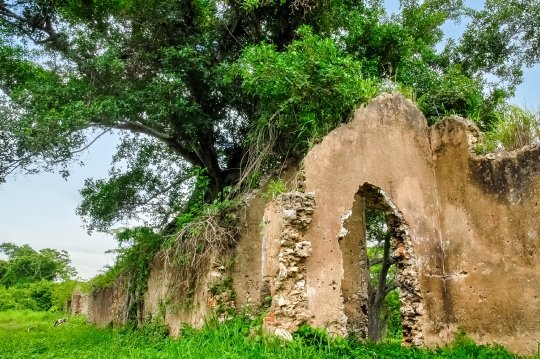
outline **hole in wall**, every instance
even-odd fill
[[[344,274],[341,286],[344,306],[344,313],[347,317],[347,331],[361,339],[367,339],[379,342],[385,339],[402,339],[404,345],[423,345],[423,336],[420,329],[419,320],[422,310],[422,303],[415,266],[415,258],[409,235],[409,230],[403,216],[386,193],[378,187],[365,183],[356,194],[352,210],[343,217],[342,232],[339,243],[341,248]]]
[[[388,224],[385,211],[375,207],[371,207],[369,202],[366,202],[365,210],[366,232],[366,243],[367,263],[369,275],[368,288],[368,340],[379,343],[383,340],[402,340],[402,334],[399,296],[400,292],[395,260],[392,255],[393,251],[391,230]]]

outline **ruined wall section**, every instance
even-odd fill
[[[540,146],[529,146],[505,155],[476,156],[473,152],[473,147],[480,139],[479,131],[470,121],[458,118],[449,118],[432,127],[430,133],[435,169],[441,204],[440,214],[442,234],[444,239],[445,293],[446,311],[444,321],[449,329],[432,338],[429,342],[449,342],[459,326],[478,343],[498,343],[524,356],[536,353],[537,345],[534,339],[540,338],[540,224]]]
[[[232,281],[236,296],[235,305],[237,310],[248,307],[256,313],[261,309],[261,305],[266,302],[266,298],[271,295],[268,282],[263,279],[263,246],[262,223],[268,199],[263,198],[262,194],[268,191],[268,184],[270,180],[280,180],[291,190],[295,187],[298,170],[298,160],[291,158],[284,163],[282,167],[266,178],[261,184],[259,189],[253,191],[246,196],[243,207],[238,211],[238,221],[240,225],[239,238],[235,246],[234,261],[231,272]]]
[[[268,182],[272,179],[280,179],[289,187],[294,182],[298,167],[295,160],[289,160],[277,171],[265,179],[260,188],[245,195],[242,206],[233,214],[238,224],[238,231],[234,249],[229,253],[214,253],[203,269],[206,273],[190,294],[175,291],[175,279],[178,275],[177,270],[169,264],[175,261],[158,254],[152,261],[147,293],[145,293],[143,317],[146,322],[156,316],[164,316],[165,322],[169,327],[171,335],[176,336],[184,322],[196,327],[201,327],[208,316],[217,312],[221,320],[225,319],[226,313],[232,309],[239,311],[245,309],[258,313],[270,292],[269,282],[263,280],[263,260],[262,255],[263,249],[262,222],[267,200],[261,196],[268,188]]]
[[[143,322],[149,322],[155,320],[162,321],[168,325],[170,335],[178,336],[183,324],[186,323],[197,328],[202,327],[207,316],[213,313],[215,309],[220,309],[221,320],[224,320],[228,309],[234,308],[233,288],[225,284],[228,274],[218,253],[214,253],[208,261],[209,268],[205,268],[205,274],[189,293],[179,292],[176,287],[178,283],[178,268],[170,265],[171,260],[162,253],[152,260],[150,266],[151,270],[148,280],[148,289],[144,295]],[[221,288],[218,292],[211,289],[217,287]]]
[[[291,339],[291,332],[297,330],[299,326],[308,322],[310,318],[307,309],[306,274],[306,260],[311,254],[312,248],[310,242],[305,240],[304,234],[310,223],[315,209],[315,198],[313,193],[292,192],[279,195],[267,209],[264,219],[264,228],[263,233],[265,253],[263,264],[263,276],[269,284],[272,301],[270,311],[263,321],[267,331]]]
[[[358,193],[354,197],[353,208],[342,216],[342,226],[339,237],[340,248],[342,253],[343,273],[341,281],[341,288],[343,304],[343,313],[347,317],[346,328],[347,332],[355,336],[360,339],[368,339],[368,288],[370,279],[369,266],[369,260],[367,256],[366,230],[365,211],[365,199]]]
[[[357,110],[351,122],[330,132],[321,143],[309,152],[304,161],[306,192],[314,192],[317,199],[317,208],[313,215],[313,224],[306,230],[305,239],[312,243],[313,253],[307,260],[307,281],[309,324],[317,327],[328,328],[331,332],[344,336],[348,334],[347,324],[349,319],[344,310],[344,293],[342,288],[344,257],[339,239],[342,226],[342,217],[352,209],[355,196],[363,184],[367,183],[382,189],[392,200],[403,215],[403,219],[410,229],[411,250],[415,253],[413,267],[418,275],[417,290],[422,298],[423,305],[414,307],[414,316],[418,317],[418,332],[409,344],[422,345],[421,332],[430,332],[443,311],[440,293],[442,268],[439,264],[442,260],[438,214],[438,197],[434,174],[427,124],[424,117],[411,101],[399,94],[378,96],[369,105]],[[408,303],[401,303],[406,308]]]
[[[85,293],[77,292],[77,291],[72,295],[71,304],[71,315],[75,316],[76,315],[82,315],[80,314],[87,315],[88,313],[88,309],[90,301],[90,295]]]
[[[94,324],[101,328],[111,325],[114,327],[119,327],[127,323],[127,317],[128,307],[130,303],[130,297],[123,278],[118,278],[112,287],[100,288],[88,295],[74,294],[72,297],[72,303],[77,302],[81,304],[73,307],[74,314],[86,314],[86,319],[88,324]],[[76,309],[78,312],[74,313]]]
[[[530,146],[503,156],[476,156],[472,148],[481,136],[470,121],[452,117],[428,128],[424,117],[411,101],[398,94],[380,96],[356,111],[351,122],[334,130],[305,157],[302,175],[301,192],[291,192],[268,204],[257,192],[248,199],[238,221],[243,224],[229,267],[218,253],[207,263],[206,274],[185,303],[169,295],[174,270],[167,265],[169,258],[157,257],[153,260],[144,306],[140,314],[144,321],[163,314],[173,334],[177,334],[182,322],[200,327],[204,317],[220,306],[257,308],[267,297],[272,296],[272,308],[265,320],[266,328],[285,337],[304,322],[342,336],[353,333],[362,338],[366,336],[366,313],[363,307],[367,297],[367,280],[365,246],[365,225],[362,221],[363,202],[375,191],[385,199],[393,240],[394,257],[397,261],[405,345],[434,346],[451,342],[459,326],[478,343],[499,343],[520,354],[531,354],[537,348],[534,339],[540,338],[540,174],[540,146]],[[130,300],[126,287],[119,281],[114,287],[101,289],[92,294],[85,307],[81,298],[71,300],[74,310],[86,314],[88,322],[100,326],[125,324]],[[217,293],[210,288],[216,283],[223,283],[232,277],[232,288]],[[288,176],[292,179],[297,170],[291,169]]]

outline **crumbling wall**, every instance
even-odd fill
[[[239,238],[235,246],[234,261],[231,271],[231,276],[236,295],[235,302],[237,310],[246,307],[250,307],[257,312],[270,294],[269,284],[263,277],[264,248],[262,230],[263,217],[265,213],[265,208],[269,200],[262,197],[262,194],[268,191],[268,182],[272,179],[279,179],[291,190],[296,184],[296,178],[298,171],[298,160],[291,158],[285,162],[283,166],[261,183],[260,188],[251,192],[245,200],[245,204],[238,213],[240,226]]]
[[[205,319],[219,307],[222,315],[222,321],[227,309],[234,308],[233,287],[226,287],[224,283],[228,277],[228,273],[222,263],[223,258],[219,258],[219,253],[214,253],[208,261],[209,268],[204,268],[205,273],[195,287],[187,293],[177,290],[178,278],[177,267],[168,265],[172,261],[167,261],[163,254],[156,256],[150,264],[151,271],[148,280],[148,289],[144,295],[143,321],[162,320],[168,325],[170,335],[177,337],[184,322],[199,329],[204,323]],[[224,287],[219,292],[211,291],[214,286]]]
[[[432,146],[436,178],[440,197],[440,218],[443,241],[444,261],[444,291],[440,294],[444,300],[444,311],[441,315],[440,332],[434,332],[430,342],[448,342],[459,326],[478,343],[489,343],[496,342],[522,355],[533,355],[537,350],[535,339],[540,339],[540,248],[540,146],[529,146],[505,155],[476,156],[473,152],[473,146],[480,140],[479,132],[471,122],[460,118],[449,118],[431,128],[430,135]]]
[[[402,214],[404,223],[409,226],[410,249],[415,255],[411,260],[411,270],[417,274],[417,282],[413,284],[414,290],[422,298],[421,305],[410,306],[408,302],[402,302],[403,306],[412,309],[411,317],[418,317],[414,329],[406,339],[407,344],[423,345],[422,333],[430,329],[431,321],[427,309],[438,306],[438,298],[432,296],[430,285],[431,276],[440,274],[441,252],[437,250],[440,237],[438,221],[438,199],[434,176],[427,124],[425,118],[409,100],[400,95],[384,95],[375,99],[367,106],[357,110],[351,122],[333,131],[318,145],[308,153],[304,162],[306,192],[315,192],[317,207],[313,215],[313,221],[305,233],[305,239],[312,244],[313,252],[307,260],[307,282],[309,325],[326,328],[336,334],[346,336],[349,332],[348,326],[349,318],[346,313],[354,310],[345,307],[344,298],[348,296],[348,287],[342,287],[344,274],[344,260],[352,260],[342,253],[348,249],[340,244],[343,217],[352,210],[355,198],[361,186],[368,183],[384,191]],[[362,311],[360,303],[357,311]]]
[[[283,194],[267,205],[258,192],[252,195],[238,216],[242,226],[230,268],[218,254],[208,262],[207,271],[190,295],[192,305],[187,307],[177,298],[168,296],[172,269],[167,267],[165,258],[157,256],[152,262],[143,312],[144,319],[163,314],[175,335],[183,321],[197,326],[218,306],[257,307],[268,297],[272,297],[271,309],[264,321],[265,329],[285,337],[303,323],[343,336],[350,334],[363,338],[367,337],[367,282],[369,278],[365,248],[364,206],[378,206],[385,211],[392,238],[393,257],[397,262],[404,340],[403,345],[434,346],[450,342],[459,327],[479,343],[497,342],[520,354],[532,354],[540,337],[540,242],[540,146],[530,146],[503,156],[476,156],[472,150],[481,135],[471,122],[453,116],[428,129],[425,118],[412,102],[399,94],[384,94],[356,111],[351,122],[334,130],[306,155],[295,188],[300,191]],[[88,321],[103,326],[112,321],[122,323],[122,309],[128,301],[127,293],[116,287],[96,292],[88,302]],[[209,287],[232,277],[232,287],[218,294]],[[291,168],[285,178],[294,179],[296,168]],[[162,310],[164,305],[176,306],[177,311]],[[73,297],[73,309],[81,307]]]
[[[267,330],[290,339],[290,333],[309,320],[309,315],[307,310],[306,271],[306,260],[311,254],[312,249],[311,243],[304,238],[304,234],[311,221],[315,206],[315,198],[313,193],[290,192],[278,196],[267,208],[263,222],[265,228],[263,232],[264,244],[263,277],[269,284],[272,303],[270,310],[264,321]]]
[[[342,255],[343,271],[341,282],[341,288],[343,304],[343,312],[347,319],[345,326],[348,333],[354,335],[360,339],[368,339],[368,287],[370,279],[369,272],[369,261],[367,255],[366,241],[365,200],[358,192],[354,198],[353,207],[341,217],[342,225],[339,236],[339,242]]]
[[[88,295],[85,300],[85,295],[74,294],[71,301],[74,302],[75,298],[81,296],[81,301],[80,312],[74,314],[86,314],[87,323],[94,324],[99,327],[103,328],[109,325],[116,327],[126,324],[127,320],[127,307],[129,303],[129,295],[124,282],[124,278],[118,278],[113,286],[99,289]]]
[[[256,313],[270,294],[269,284],[263,278],[262,272],[263,262],[262,256],[263,246],[262,229],[261,225],[267,200],[261,196],[268,188],[268,180],[273,179],[280,179],[286,184],[293,184],[298,168],[295,160],[288,160],[280,170],[267,178],[259,189],[247,194],[243,199],[243,205],[234,215],[238,224],[238,231],[233,251],[225,255],[223,252],[214,253],[203,270],[205,274],[189,294],[174,290],[175,283],[174,277],[178,275],[177,269],[168,265],[172,260],[167,260],[162,254],[155,257],[150,264],[150,272],[147,291],[144,298],[143,318],[146,322],[156,315],[161,315],[169,326],[171,335],[177,336],[183,323],[187,323],[195,327],[201,327],[208,316],[217,313],[222,321],[231,309],[241,310],[246,307]],[[215,288],[221,288],[216,293]]]
[[[88,310],[90,299],[90,295],[84,293],[76,292],[72,295],[71,304],[71,314],[74,315],[78,315],[82,314],[86,315],[88,314]]]

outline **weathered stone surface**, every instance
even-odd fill
[[[124,282],[124,278],[119,278],[112,287],[101,288],[90,294],[85,294],[75,293],[72,297],[72,303],[77,303],[73,308],[73,314],[82,314],[86,315],[87,323],[95,324],[101,328],[111,325],[118,327],[126,324],[127,318],[127,308],[130,299]]]
[[[90,296],[89,294],[81,293],[76,290],[76,292],[72,295],[71,304],[71,314],[74,315],[87,314],[88,312],[88,308],[90,300]]]
[[[304,232],[311,222],[311,216],[314,212],[315,200],[313,193],[290,192],[278,196],[267,208],[263,222],[264,226],[263,234],[265,253],[269,254],[264,257],[263,270],[263,276],[269,285],[271,294],[273,298],[269,314],[264,320],[267,331],[288,338],[284,333],[296,330],[302,324],[306,323],[309,318],[306,311],[307,307],[307,295],[305,286],[306,266],[306,259],[311,255],[312,249],[311,242],[304,240]],[[277,260],[277,269],[274,264]]]
[[[450,342],[459,326],[478,343],[499,343],[520,354],[532,354],[540,337],[540,159],[540,146],[529,146],[504,156],[476,156],[471,149],[481,136],[471,121],[453,117],[428,128],[425,118],[411,101],[398,94],[380,96],[356,111],[351,122],[334,130],[306,155],[301,172],[292,171],[284,176],[297,182],[288,187],[300,191],[283,194],[267,205],[257,193],[246,205],[241,220],[245,227],[237,243],[232,274],[233,289],[212,296],[208,294],[209,282],[222,279],[219,268],[209,268],[209,277],[201,282],[194,294],[195,307],[165,316],[175,335],[183,320],[195,326],[220,303],[231,305],[234,288],[236,308],[261,306],[267,297],[272,297],[271,309],[264,320],[266,330],[287,339],[301,323],[328,329],[333,334],[367,336],[367,288],[368,274],[365,241],[364,205],[368,205],[385,211],[392,238],[392,255],[397,264],[404,338],[403,345],[434,346]],[[129,298],[117,287],[94,294],[87,303],[88,320],[102,326],[111,321],[122,323],[121,308],[125,308]],[[154,313],[160,301],[167,299],[177,305],[174,298],[167,298],[167,270],[157,257],[153,262],[143,313]],[[73,297],[72,307],[82,308]]]
[[[531,145],[503,156],[476,156],[471,149],[481,135],[470,121],[458,118],[450,118],[432,127],[430,131],[436,178],[440,201],[440,221],[445,274],[439,295],[444,304],[440,311],[432,314],[443,323],[434,330],[438,334],[433,341],[449,341],[459,326],[470,336],[479,343],[497,342],[520,354],[531,355],[536,353],[537,347],[535,340],[540,338],[540,240],[540,186],[540,147]]]
[[[358,192],[365,183],[382,190],[388,196],[408,227],[410,258],[410,271],[421,274],[409,287],[415,294],[402,295],[402,306],[407,307],[406,297],[422,296],[424,304],[431,294],[423,288],[425,275],[439,275],[443,269],[437,266],[438,254],[433,251],[434,242],[440,241],[438,214],[438,198],[426,120],[411,102],[400,95],[382,95],[371,102],[367,107],[357,110],[351,122],[334,130],[306,156],[304,161],[305,191],[316,193],[317,207],[314,212],[312,221],[304,237],[312,244],[313,252],[307,260],[307,270],[306,283],[308,295],[308,313],[311,325],[327,328],[338,335],[346,335],[351,331],[362,337],[367,335],[361,325],[366,323],[365,302],[367,294],[365,249],[351,252],[351,248],[358,245],[365,246],[365,229],[359,216],[363,215],[361,206],[354,207],[355,199],[362,195]],[[429,324],[429,320],[423,320],[413,325],[415,329],[408,332],[405,342],[411,345],[423,345],[423,333]],[[352,228],[343,225],[347,222],[359,222]],[[358,271],[365,271],[360,276]]]

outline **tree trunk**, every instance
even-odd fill
[[[383,308],[384,300],[391,289],[386,282],[389,269],[393,263],[392,259],[390,257],[390,236],[386,236],[384,243],[384,250],[381,269],[378,280],[378,284],[376,287],[369,284],[368,295],[368,340],[378,343],[382,341],[382,334],[386,323],[381,314]]]
[[[378,300],[374,297],[372,302],[370,297],[368,308],[368,339],[373,342],[380,343],[382,339],[382,334],[384,327],[383,321],[381,317],[382,307],[384,300]],[[375,297],[377,297],[376,292]]]

